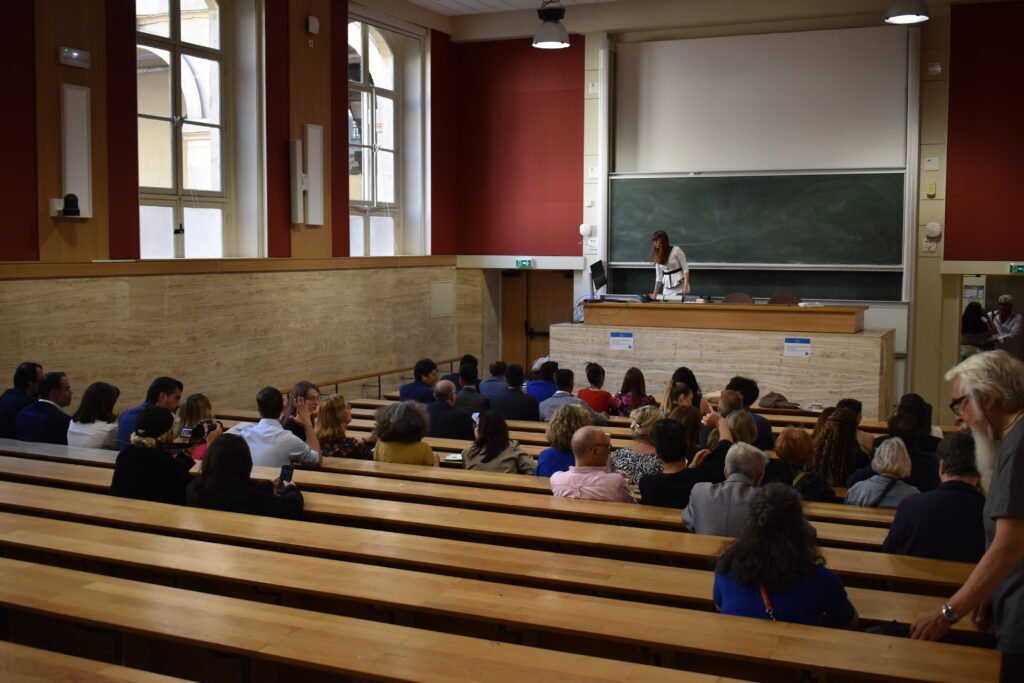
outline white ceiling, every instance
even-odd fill
[[[408,0],[412,3],[421,6],[438,13],[448,16],[510,11],[529,9],[539,9],[542,0]],[[568,9],[575,5],[615,1],[613,0],[562,0],[562,5]]]

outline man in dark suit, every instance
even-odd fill
[[[750,408],[755,402],[759,395],[759,386],[755,380],[748,378],[737,376],[731,379],[726,387],[726,390],[737,391],[742,397],[744,409],[750,413],[757,428],[757,438],[753,445],[762,450],[772,450],[774,446],[774,439],[770,422],[764,416],[751,412]]]
[[[429,418],[428,436],[442,438],[461,439],[470,440],[474,438],[472,419],[470,413],[456,407],[456,394],[455,385],[447,380],[442,380],[436,383],[434,391],[435,402],[426,405]]]
[[[435,362],[430,359],[421,359],[414,365],[414,381],[401,386],[399,393],[401,401],[413,400],[427,404],[434,402],[433,388],[438,379],[438,368]]]
[[[39,399],[23,408],[16,416],[16,435],[21,441],[37,442],[67,445],[67,433],[71,417],[61,410],[71,404],[72,393],[69,381],[64,372],[50,372],[45,374],[39,384]]]
[[[40,364],[31,362],[22,362],[16,369],[14,376],[13,386],[0,395],[0,438],[16,439],[16,417],[20,410],[38,399],[38,386],[43,376],[43,369]]]
[[[488,398],[480,393],[478,389],[478,369],[476,365],[466,364],[460,367],[459,376],[460,388],[456,396],[455,406],[472,414],[486,410],[490,408],[490,402]]]
[[[883,544],[883,550],[889,553],[973,563],[977,563],[985,552],[985,536],[983,514],[986,498],[976,489],[980,478],[976,463],[974,440],[970,434],[958,433],[943,440],[939,447],[939,471],[941,483],[935,490],[910,496],[900,503],[890,530]]]
[[[501,391],[490,396],[492,410],[508,420],[539,420],[539,405],[537,400],[522,390],[524,371],[521,365],[513,364],[508,366],[505,376],[507,387]]]

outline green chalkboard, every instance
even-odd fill
[[[672,243],[682,246],[689,262],[734,263],[899,265],[902,259],[904,173],[848,173],[838,174],[707,177],[612,178],[610,185],[610,260],[614,262],[648,262],[652,232],[665,229]]]

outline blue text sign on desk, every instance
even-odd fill
[[[633,350],[634,346],[634,334],[631,332],[609,332],[609,349],[614,350]]]
[[[784,338],[784,351],[783,355],[787,357],[796,357],[809,358],[811,354],[811,338]]]

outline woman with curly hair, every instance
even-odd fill
[[[641,478],[646,475],[662,473],[662,464],[656,455],[655,448],[650,437],[651,428],[663,415],[662,410],[653,404],[633,410],[630,415],[631,423],[632,441],[629,446],[614,451],[611,458],[611,471],[623,474],[631,487],[638,485]]]
[[[757,491],[751,500],[747,524],[739,537],[725,548],[716,565],[713,598],[716,608],[724,614],[812,625],[828,625],[846,628],[856,627],[858,620],[857,611],[849,600],[841,580],[828,568],[816,545],[815,531],[805,520],[800,496],[791,488],[775,482]]]
[[[430,446],[422,441],[428,430],[429,419],[424,405],[416,401],[402,401],[377,409],[374,434],[378,441],[373,455],[375,461],[429,466],[436,466],[437,460]]]
[[[836,408],[824,422],[820,431],[814,438],[814,471],[824,474],[831,486],[845,486],[847,479],[852,472],[868,465],[870,460],[862,450],[856,437],[857,419],[853,411],[847,408]]]
[[[567,404],[559,407],[553,414],[546,429],[546,437],[549,443],[550,447],[541,452],[538,458],[535,475],[547,477],[556,472],[565,471],[575,464],[575,458],[571,448],[571,440],[573,435],[579,428],[593,424],[589,411],[579,404]]]

